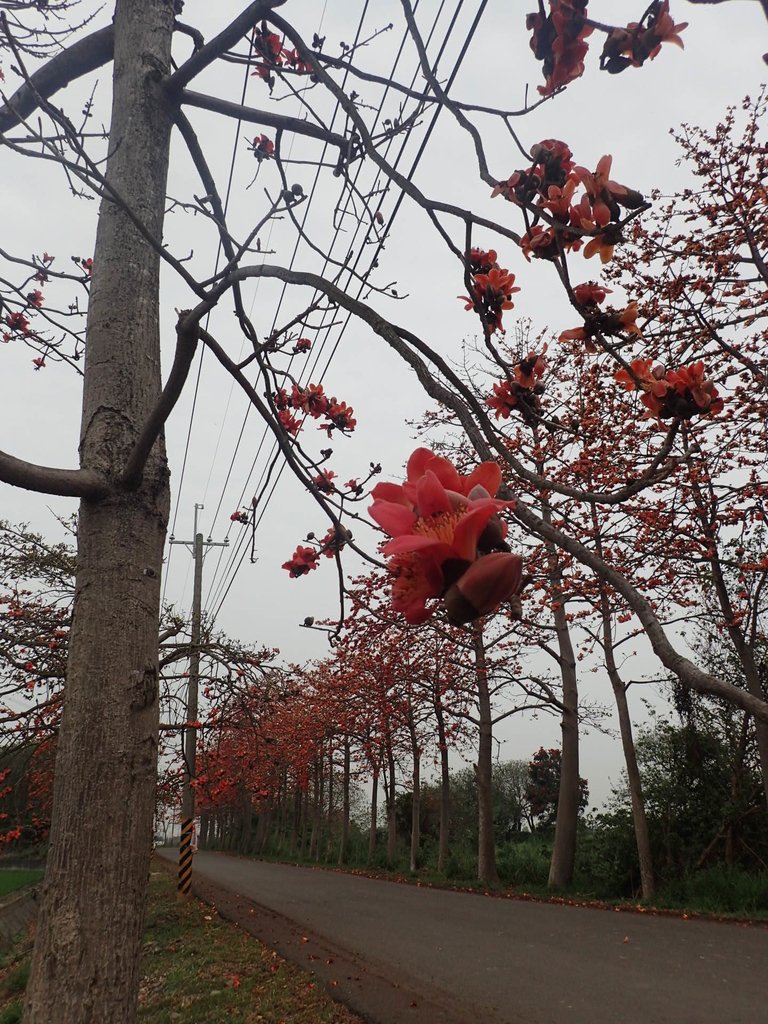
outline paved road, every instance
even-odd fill
[[[428,1024],[716,1024],[768,1024],[768,929],[517,901],[415,887],[322,870],[264,863],[201,851],[195,858],[195,875],[238,895],[240,912],[252,915],[254,933],[289,957],[314,970],[368,1020],[388,1024],[406,1021]],[[160,851],[172,859],[176,851]]]

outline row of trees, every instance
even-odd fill
[[[300,546],[285,566],[294,577],[306,575],[326,553],[341,567],[341,549],[359,550],[361,484],[336,487],[325,440],[308,441],[303,420],[314,418],[333,441],[355,430],[353,410],[290,362],[310,342],[317,313],[351,315],[412,369],[456,443],[448,452],[462,471],[420,454],[408,485],[378,497],[405,510],[371,518],[394,538],[386,545],[395,606],[413,625],[439,610],[438,624],[386,651],[401,622],[379,637],[380,598],[352,595],[360,628],[343,641],[349,668],[328,667],[323,703],[357,677],[362,714],[345,698],[324,718],[342,738],[359,736],[394,805],[397,758],[393,714],[411,765],[415,825],[428,691],[443,775],[443,659],[460,677],[446,689],[477,742],[480,873],[493,879],[491,758],[495,717],[493,694],[502,672],[511,675],[512,706],[546,704],[562,723],[561,777],[550,881],[561,886],[573,873],[579,802],[579,656],[584,634],[607,669],[621,724],[644,892],[653,891],[652,856],[620,658],[639,638],[685,689],[729,703],[756,734],[767,797],[768,709],[759,659],[766,560],[758,545],[765,498],[766,147],[758,141],[764,98],[750,104],[745,140],[730,118],[711,135],[690,129],[684,138],[699,184],[639,226],[648,203],[633,187],[613,181],[608,154],[590,171],[560,139],[521,139],[524,110],[461,101],[438,72],[415,4],[401,0],[397,18],[419,69],[413,82],[382,74],[360,37],[334,57],[306,17],[282,17],[280,0],[249,2],[207,42],[171,0],[116,0],[113,20],[84,3],[3,2],[4,73],[18,77],[0,112],[4,159],[44,160],[64,172],[67,190],[100,199],[94,254],[64,271],[37,241],[0,255],[5,342],[32,347],[37,369],[65,363],[83,378],[78,469],[50,468],[0,452],[0,477],[6,484],[79,499],[75,593],[68,633],[64,710],[58,727],[48,864],[25,1016],[26,1023],[129,1024],[135,1013],[160,726],[160,583],[169,505],[169,470],[162,436],[200,345],[248,399],[275,439],[276,453],[320,506],[329,531],[318,545]],[[452,259],[482,341],[468,378],[434,346],[385,314],[392,289],[377,269],[346,260],[296,267],[286,247],[265,263],[259,232],[283,218],[303,241],[308,230],[295,211],[308,199],[288,162],[294,138],[338,200],[329,204],[334,220],[342,208],[365,229],[360,250],[377,237],[390,191],[427,219]],[[528,40],[542,103],[577,85],[597,39],[603,71],[630,74],[682,39],[666,0],[652,0],[625,27],[590,18],[586,0],[542,0],[536,11],[504,26]],[[321,787],[329,739],[290,730],[291,674],[227,691],[202,733],[208,783],[232,785],[252,771],[245,793],[280,790],[281,777],[264,780],[258,741],[299,774],[298,788]],[[277,185],[247,225],[233,222],[191,117],[199,109],[260,126],[252,147],[260,166],[270,161]],[[465,205],[445,201],[440,179],[424,189],[389,156],[392,139],[413,129],[427,142],[437,113],[450,117],[465,137],[483,186]],[[542,261],[573,307],[576,326],[531,347],[503,335],[516,289],[511,256]],[[692,659],[679,623],[706,606],[737,658],[737,669]],[[160,369],[160,264],[183,290],[173,365],[163,386]],[[169,206],[197,217],[226,261],[215,272],[165,220]],[[112,61],[112,107],[106,130],[94,130],[77,88]],[[261,303],[248,315],[247,283],[279,280],[291,296],[291,311],[277,324]],[[198,182],[170,204],[166,192],[173,133]],[[265,90],[259,108],[232,102],[243,66]],[[385,121],[360,92],[393,90],[397,109]],[[526,655],[534,645],[553,659],[552,679],[531,670]],[[193,90],[215,65],[226,77],[219,97]],[[489,138],[510,138],[510,155],[492,171]],[[599,256],[605,279],[584,282],[583,257]],[[367,632],[377,642],[377,665],[366,666],[358,639]],[[393,682],[377,671],[380,660],[398,681],[397,699],[371,699]],[[369,192],[358,184],[358,167],[373,166],[382,177]],[[298,97],[304,117],[288,118],[278,104],[287,93]],[[491,191],[499,220],[472,211]],[[482,618],[511,595],[514,615]],[[476,47],[483,6],[461,52]],[[229,751],[238,773],[215,773]],[[85,330],[79,320],[81,292],[89,293]],[[218,305],[234,310],[225,320],[207,320]],[[243,743],[251,717],[258,729],[251,745]],[[608,284],[628,297],[607,304]],[[483,476],[482,495],[470,484],[473,470]]]

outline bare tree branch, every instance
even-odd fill
[[[120,480],[121,487],[132,490],[139,486],[146,461],[169,416],[173,410],[186,382],[197,345],[198,337],[197,324],[188,325],[183,312],[177,324],[177,342],[174,361],[165,386],[154,408],[150,414],[130,455]]]
[[[167,86],[172,91],[180,91],[194,78],[225,52],[233,46],[254,27],[257,21],[269,14],[272,9],[283,4],[286,0],[258,0],[252,3],[220,33],[212,40],[194,53],[176,72],[167,79]]]
[[[50,494],[96,500],[103,498],[109,494],[110,487],[105,478],[98,473],[88,470],[69,470],[42,466],[18,459],[4,452],[0,452],[0,481],[32,491]]]
[[[13,94],[0,110],[0,134],[9,131],[37,109],[40,97],[48,99],[71,82],[104,65],[112,59],[114,44],[114,27],[110,25],[74,43],[53,57]]]
[[[180,102],[185,105],[192,106],[218,113],[247,122],[283,130],[313,138],[338,148],[346,153],[349,147],[349,139],[329,131],[326,127],[298,118],[244,106],[230,101],[190,91],[185,89],[180,93]]]

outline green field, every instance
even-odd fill
[[[0,869],[0,898],[16,890],[37,882],[41,880],[43,876],[43,870],[5,869]]]

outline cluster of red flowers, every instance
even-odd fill
[[[21,311],[15,311],[7,314],[5,318],[5,322],[9,331],[3,335],[3,340],[7,342],[12,336],[17,335],[27,336],[30,332],[30,321]]]
[[[320,557],[334,558],[344,547],[351,537],[348,531],[342,526],[337,527],[331,526],[321,540],[316,541],[313,533],[306,538],[317,546],[298,545],[291,559],[282,564],[282,568],[288,570],[290,578],[297,578],[317,568]]]
[[[251,147],[253,154],[259,163],[266,159],[270,159],[274,154],[274,142],[265,135],[261,134],[253,139]]]
[[[684,44],[679,34],[686,28],[688,23],[675,24],[670,16],[668,0],[659,1],[649,6],[641,22],[632,22],[624,28],[616,28],[608,35],[600,60],[600,67],[610,73],[619,73],[629,67],[639,67],[648,59],[653,60],[660,51],[662,43],[667,42],[684,49]]]
[[[332,558],[343,549],[350,537],[350,535],[344,527],[337,528],[332,526],[320,541],[320,551],[326,558]]]
[[[586,19],[587,0],[549,0],[550,13],[545,16],[540,3],[540,10],[527,16],[527,28],[533,32],[530,45],[537,60],[542,62],[546,85],[538,87],[539,94],[546,96],[582,75],[584,71],[584,59],[588,51],[588,44],[585,40],[592,33],[593,28]]]
[[[344,432],[352,432],[356,425],[352,408],[335,397],[328,397],[324,392],[322,385],[309,384],[305,387],[293,384],[290,394],[284,389],[279,389],[273,396],[274,404],[278,412],[278,418],[285,429],[295,437],[301,427],[301,422],[290,410],[295,410],[316,419],[325,418],[326,422],[321,425],[319,429],[325,430],[329,437],[334,429]]]
[[[41,265],[34,277],[34,280],[39,283],[45,283],[49,280],[47,270],[49,266],[53,263],[55,257],[50,255],[45,251],[41,257],[37,257]]]
[[[471,296],[458,296],[466,303],[465,308],[479,313],[483,322],[486,333],[504,332],[502,325],[503,312],[515,307],[511,299],[512,294],[521,290],[514,286],[515,275],[500,267],[497,262],[497,254],[495,250],[485,251],[474,247],[470,252],[467,261],[472,281],[471,288]]]
[[[393,577],[392,606],[411,624],[423,623],[435,612],[434,599],[441,599],[450,621],[456,624],[467,623],[496,610],[502,602],[514,600],[522,585],[522,558],[511,553],[505,541],[506,528],[497,513],[512,504],[493,498],[501,482],[501,470],[496,462],[481,463],[468,475],[460,474],[451,462],[422,447],[410,456],[405,484],[379,483],[372,491],[371,517],[392,538],[381,550],[390,558],[389,569]]]
[[[275,33],[269,31],[267,25],[263,24],[254,30],[253,41],[254,50],[261,59],[253,73],[267,83],[271,93],[275,80],[273,72],[277,69],[288,69],[298,74],[309,74],[312,70],[311,66],[302,60],[295,49],[288,49],[284,47],[282,38]]]
[[[320,553],[315,548],[306,546],[298,545],[291,559],[282,564],[282,568],[287,569],[291,578],[297,578],[306,574],[310,571],[317,568],[318,561]]]
[[[305,353],[310,351],[313,343],[307,338],[299,338],[294,345],[292,350],[294,354]]]
[[[597,349],[592,339],[599,334],[613,336],[626,333],[640,336],[641,332],[636,322],[638,312],[637,301],[632,301],[623,310],[618,311],[610,307],[604,311],[599,308],[611,290],[595,282],[589,282],[573,287],[573,296],[585,320],[582,326],[563,331],[559,336],[560,341],[584,341],[584,350],[594,353]]]
[[[610,179],[612,157],[604,154],[594,171],[575,165],[570,148],[560,140],[549,139],[536,144],[530,151],[534,164],[526,170],[518,170],[505,181],[496,184],[491,197],[500,195],[534,213],[535,219],[520,244],[526,258],[555,259],[561,252],[581,249],[583,235],[592,235],[583,250],[586,258],[599,254],[603,264],[611,259],[615,245],[621,240],[621,208],[636,209],[644,205],[644,198],[640,193]],[[575,193],[580,187],[584,190],[576,202]],[[547,224],[537,223],[543,214]]]
[[[630,364],[629,370],[621,369],[614,374],[615,378],[627,391],[642,390],[641,402],[647,407],[646,415],[666,419],[690,419],[698,415],[715,415],[723,409],[724,403],[713,382],[706,380],[704,376],[704,362],[698,361],[675,371],[667,371],[661,366],[652,366],[652,359],[635,359]]]
[[[242,524],[247,525],[249,521],[249,516],[247,511],[241,510],[237,510],[231,514],[230,519],[232,522],[236,522]]]
[[[585,68],[584,62],[589,48],[588,39],[595,27],[587,17],[588,0],[548,0],[549,14],[545,13],[543,0],[539,0],[539,10],[527,16],[527,27],[532,33],[530,45],[537,60],[541,61],[546,84],[537,88],[541,96],[548,96],[581,76]],[[675,25],[669,13],[669,0],[654,0],[647,9],[641,22],[633,22],[622,28],[613,28],[608,34],[600,60],[601,69],[616,74],[631,66],[639,67],[648,59],[654,59],[664,42],[683,47],[680,33],[687,27],[687,23]]]
[[[336,488],[333,481],[336,477],[336,473],[330,470],[323,470],[313,478],[313,483],[316,488],[323,493],[328,494],[335,494]]]
[[[495,411],[497,419],[509,417],[514,409],[518,410],[526,423],[534,422],[541,415],[540,396],[545,391],[541,381],[547,366],[545,346],[541,353],[531,353],[512,368],[511,376],[493,385],[493,394],[486,399],[486,404]]]

